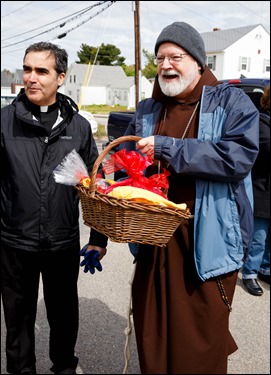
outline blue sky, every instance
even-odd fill
[[[50,41],[66,49],[69,55],[69,64],[78,60],[77,54],[82,44],[99,47],[101,43],[114,45],[118,47],[127,65],[134,64],[135,53],[134,42],[134,20],[133,1],[117,1],[113,3],[108,1],[1,1],[1,70],[6,69],[13,71],[22,68],[22,60],[25,50],[30,44],[40,41]],[[169,24],[176,21],[182,21],[192,24],[200,33],[211,31],[215,28],[228,29],[251,25],[262,24],[270,33],[270,1],[218,1],[214,2],[208,1],[139,1],[140,15],[140,41],[141,47],[152,53],[156,39],[162,29]],[[59,39],[58,36],[66,33],[65,37]],[[142,55],[142,68],[145,62]],[[80,13],[85,10],[84,14]]]

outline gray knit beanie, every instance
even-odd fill
[[[184,22],[175,22],[170,25],[164,28],[161,32],[157,39],[155,46],[155,57],[157,54],[157,52],[160,45],[167,42],[173,43],[181,47],[187,51],[200,65],[202,67],[202,71],[205,69],[206,55],[204,43],[202,38],[200,34],[193,27],[188,24]]]

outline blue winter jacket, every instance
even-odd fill
[[[179,139],[157,135],[155,137],[155,160],[162,159],[169,163],[177,173],[196,176],[196,190],[194,220],[194,255],[196,267],[199,277],[204,280],[239,269],[243,265],[244,256],[250,246],[253,230],[253,202],[251,176],[250,172],[258,153],[259,147],[259,115],[258,111],[249,98],[242,90],[227,84],[220,84],[214,87],[205,85],[202,93],[199,118],[198,138]],[[145,137],[152,134],[162,109],[163,104],[153,99],[147,99],[140,102],[134,118],[130,124],[125,135],[134,135]],[[131,149],[136,147],[129,142],[121,147]]]

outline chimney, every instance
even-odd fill
[[[15,83],[13,81],[11,84],[11,93],[14,94],[16,93],[15,87]]]
[[[220,28],[216,27],[217,28],[213,28],[213,31],[220,31]]]

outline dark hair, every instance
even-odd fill
[[[26,55],[30,52],[36,52],[49,51],[51,56],[52,55],[53,55],[55,59],[55,69],[57,73],[66,73],[68,65],[68,55],[66,51],[67,50],[62,49],[58,46],[49,42],[38,42],[36,43],[31,45],[25,50],[25,54],[23,60],[24,62]]]
[[[260,100],[261,107],[265,109],[266,110],[270,111],[270,85],[267,85],[265,89],[263,94]]]

